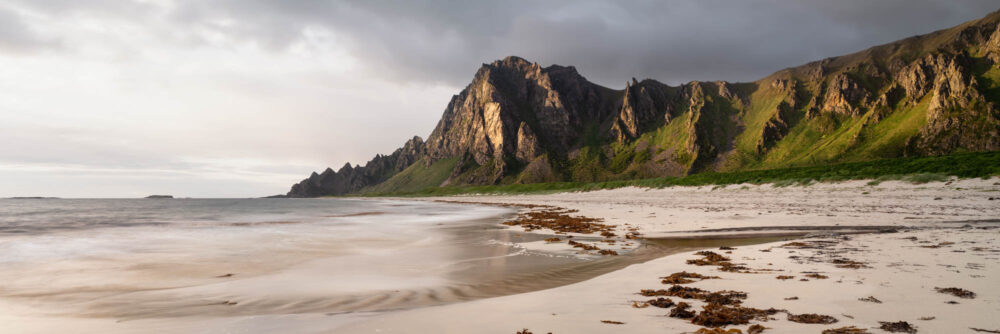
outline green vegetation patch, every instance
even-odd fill
[[[971,178],[976,177],[987,177],[1000,175],[1000,152],[985,152],[981,153],[960,153],[942,156],[928,157],[911,157],[847,163],[818,166],[759,170],[719,173],[711,172],[701,173],[679,178],[660,178],[598,182],[561,182],[488,186],[462,186],[440,187],[432,186],[416,191],[401,191],[377,194],[396,196],[440,196],[466,194],[503,194],[544,193],[574,191],[586,191],[627,187],[636,187],[659,188],[678,185],[683,186],[723,185],[746,183],[755,184],[774,183],[781,186],[806,185],[815,182],[864,179],[881,180],[901,180],[918,183],[945,180],[951,177]]]
[[[437,187],[448,178],[451,172],[457,164],[459,157],[443,159],[434,162],[429,166],[426,165],[426,158],[419,160],[404,170],[383,183],[361,190],[361,194],[407,192],[412,192],[421,190],[430,187]]]

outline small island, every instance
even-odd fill
[[[148,199],[171,199],[175,198],[171,195],[151,195],[144,198]]]

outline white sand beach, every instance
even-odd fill
[[[1000,331],[1000,228],[1000,178],[917,184],[890,181],[873,186],[864,181],[814,184],[807,186],[736,185],[725,187],[674,187],[662,189],[627,188],[601,191],[509,196],[470,196],[423,199],[485,203],[547,205],[577,211],[570,214],[598,218],[613,227],[619,241],[612,246],[589,238],[601,247],[629,253],[644,243],[620,238],[634,229],[647,238],[735,237],[749,235],[785,236],[803,244],[778,241],[723,250],[716,247],[708,249],[752,273],[728,272],[715,265],[697,266],[686,261],[703,258],[692,250],[640,263],[577,283],[539,291],[397,311],[332,313],[299,312],[270,314],[121,319],[84,317],[62,318],[12,316],[22,306],[0,304],[0,324],[12,333],[46,333],[72,331],[82,333],[134,333],[150,331],[172,333],[514,333],[526,328],[533,333],[693,333],[704,327],[687,320],[667,316],[673,308],[636,307],[653,298],[638,294],[643,289],[671,289],[660,277],[683,271],[717,277],[681,285],[709,292],[727,290],[744,292],[740,307],[783,310],[742,324],[723,327],[748,333],[751,324],[766,326],[764,333],[819,333],[828,329],[850,326],[881,334],[881,322],[905,322],[921,333],[981,333],[974,330]],[[519,226],[507,226],[513,231],[565,238],[560,242],[511,240],[513,246],[567,254],[580,252],[565,243],[566,235],[543,229],[526,232]],[[806,324],[789,321],[787,316],[813,313],[833,317],[835,324]],[[975,298],[962,298],[934,290],[955,287],[975,293]],[[695,314],[701,312],[704,301],[669,296],[673,303],[687,302]]]
[[[634,308],[632,302],[652,299],[638,294],[641,289],[668,289],[658,278],[683,271],[722,277],[684,285],[711,291],[736,290],[748,294],[742,306],[783,309],[793,314],[815,313],[834,317],[836,324],[802,324],[788,321],[785,313],[778,313],[765,322],[751,320],[768,328],[763,333],[819,333],[826,329],[852,326],[881,334],[880,322],[906,321],[921,333],[977,333],[975,329],[1000,330],[1000,233],[1000,180],[993,178],[916,185],[890,181],[873,187],[862,181],[779,188],[770,186],[678,187],[663,189],[628,189],[544,195],[459,197],[448,200],[551,205],[579,210],[578,214],[603,218],[610,224],[637,226],[646,237],[674,237],[713,234],[804,232],[790,227],[806,227],[824,234],[834,231],[851,232],[854,226],[870,227],[893,226],[877,233],[801,239],[796,241],[836,241],[827,249],[801,249],[782,247],[780,242],[738,248],[730,254],[712,250],[752,269],[774,270],[760,273],[722,273],[717,267],[688,265],[685,260],[700,258],[691,252],[669,256],[633,266],[580,283],[537,292],[380,315],[335,330],[339,333],[415,333],[438,332],[461,333],[513,333],[525,328],[535,333],[691,333],[703,328],[683,319],[667,317],[670,310],[656,307]],[[976,293],[974,300],[936,292],[935,288],[959,287]],[[864,263],[864,269],[839,268],[830,261],[840,258]],[[704,302],[672,297],[673,302],[687,301],[697,313]],[[806,278],[806,273],[818,273],[826,279]],[[749,325],[729,326],[747,332]],[[858,300],[874,296],[880,303]],[[602,320],[618,321],[625,324],[605,324]],[[795,277],[778,281],[782,275]]]

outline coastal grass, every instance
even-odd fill
[[[805,185],[818,182],[871,179],[870,185],[876,185],[881,182],[892,180],[920,183],[946,180],[952,177],[968,178],[1000,176],[1000,151],[995,152],[965,153],[927,157],[909,157],[808,167],[800,167],[754,170],[719,173],[707,172],[680,177],[669,177],[598,182],[561,182],[476,186],[429,187],[414,191],[399,191],[380,193],[367,193],[362,196],[444,196],[466,194],[515,194],[587,191],[628,187],[662,188],[672,186],[700,186],[711,185],[722,186],[734,184],[762,184],[771,183],[778,187]]]

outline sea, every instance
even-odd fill
[[[151,318],[175,326],[196,319],[247,319],[251,317],[311,314],[374,314],[535,291],[573,283],[681,250],[714,245],[712,240],[637,243],[633,248],[620,250],[620,256],[588,256],[569,249],[559,252],[535,250],[523,245],[542,242],[551,235],[531,233],[500,224],[517,213],[513,208],[428,201],[321,198],[317,199],[0,199],[0,322],[17,329],[90,318],[114,325]],[[168,332],[191,332],[186,328]]]

